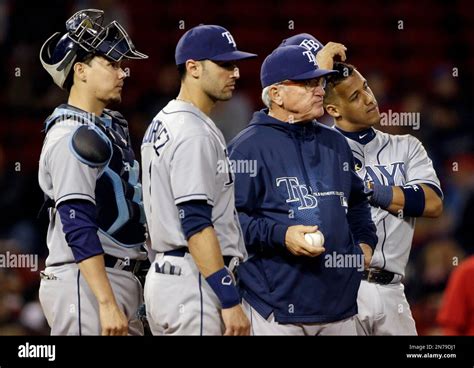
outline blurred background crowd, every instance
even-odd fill
[[[105,10],[106,22],[116,19],[127,29],[138,49],[151,57],[147,61],[128,65],[130,77],[126,81],[120,110],[129,121],[135,151],[139,157],[141,139],[149,122],[166,103],[177,95],[179,82],[174,61],[174,50],[179,37],[188,29],[201,23],[222,25],[230,30],[241,49],[259,54],[259,58],[241,63],[240,78],[233,100],[217,105],[213,117],[228,141],[245,127],[253,111],[261,108],[259,71],[263,59],[285,38],[300,32],[311,33],[322,42],[334,41],[346,44],[348,60],[359,68],[377,97],[381,112],[420,112],[420,126],[417,131],[410,127],[384,126],[379,128],[392,134],[413,134],[422,141],[434,163],[444,191],[444,214],[436,220],[418,220],[405,282],[407,294],[420,335],[444,334],[436,318],[449,277],[458,264],[474,253],[474,191],[473,109],[474,17],[469,0],[446,1],[410,0],[386,2],[372,0],[359,2],[292,0],[259,1],[251,0],[228,1],[208,0],[183,1],[177,0],[151,1],[76,0],[52,1],[0,0],[0,173],[0,253],[39,254],[40,268],[47,254],[45,239],[46,222],[36,219],[43,200],[37,181],[37,167],[43,139],[42,123],[57,105],[66,101],[67,95],[53,84],[39,62],[38,53],[43,42],[55,31],[65,32],[64,21],[78,9],[96,8]],[[40,273],[21,268],[0,268],[0,334],[47,334],[48,330],[37,297]],[[465,286],[474,290],[474,279],[470,278]]]

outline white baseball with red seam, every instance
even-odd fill
[[[324,235],[319,230],[313,233],[307,233],[305,234],[305,238],[306,242],[313,246],[318,247],[324,246],[323,245],[325,240],[324,239]]]

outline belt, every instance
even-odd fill
[[[163,254],[168,256],[183,257],[189,252],[188,248],[180,248],[173,250],[164,252]],[[223,255],[224,263],[228,268],[231,262],[235,257],[231,256],[224,256]]]
[[[395,276],[395,273],[388,271],[380,269],[371,269],[367,270],[364,270],[362,277],[363,279],[367,281],[384,285],[390,284],[393,280]]]
[[[138,260],[134,260],[118,258],[104,253],[104,257],[105,267],[110,268],[118,269],[121,270],[131,272],[135,274],[139,272],[141,267],[142,261]]]

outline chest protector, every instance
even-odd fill
[[[47,133],[52,126],[58,122],[71,119],[78,123],[79,127],[72,136],[69,146],[75,156],[82,162],[92,167],[98,167],[101,173],[96,181],[95,195],[97,214],[97,223],[100,232],[122,246],[128,248],[142,246],[145,240],[145,219],[142,198],[142,189],[139,180],[139,164],[136,160],[131,146],[127,122],[120,113],[106,109],[100,118],[74,108],[68,105],[60,105],[45,122],[45,132]],[[107,152],[106,158],[102,163],[90,158],[99,152]]]

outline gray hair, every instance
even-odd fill
[[[262,90],[261,98],[265,106],[270,109],[272,102],[269,93],[270,88],[274,85],[271,85],[266,87]]]

